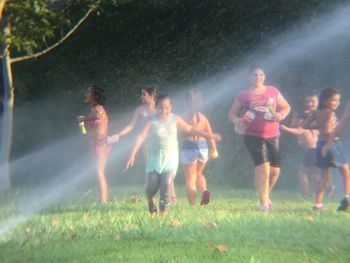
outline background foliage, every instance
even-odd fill
[[[93,83],[102,86],[108,94],[107,109],[118,127],[123,124],[123,120],[118,119],[125,111],[138,104],[139,88],[149,84],[156,84],[161,90],[169,91],[182,90],[206,78],[232,68],[263,43],[277,35],[288,30],[293,31],[302,24],[332,10],[345,1],[289,0],[249,1],[209,0],[146,0],[140,1],[103,1],[97,15],[92,17],[64,44],[49,54],[37,60],[19,63],[14,66],[14,81],[16,89],[15,136],[13,159],[39,148],[52,140],[68,136],[76,130],[75,116],[87,111],[82,102],[82,93],[86,86]],[[223,134],[225,142],[220,145],[221,155],[230,162],[217,162],[209,166],[208,174],[216,174],[214,181],[227,182],[242,186],[250,184],[250,172],[252,168],[240,138],[234,134],[232,128],[227,119],[227,112],[233,97],[223,101],[222,106],[206,112],[219,132]],[[268,81],[277,85],[293,105],[298,105],[304,93],[309,91],[319,85],[333,85],[336,73],[325,67],[316,72],[314,68],[322,62],[317,60],[295,62],[295,69],[287,74],[270,74]],[[298,163],[297,147],[294,140],[283,138],[289,151],[284,153],[284,159],[290,164],[284,171],[285,176],[280,185],[287,187],[296,181],[294,174]],[[322,76],[318,83],[301,82],[307,71]],[[327,57],[328,62],[339,58],[339,54],[335,51]],[[79,6],[83,1],[78,1],[72,13],[78,17],[80,11]],[[40,20],[32,29],[40,31],[40,23],[47,23]],[[34,182],[45,176],[36,174]],[[346,58],[340,58],[340,63],[346,64]],[[347,87],[339,87],[347,95]],[[45,122],[45,129],[41,129],[41,124]],[[28,44],[27,50],[35,47]],[[345,66],[341,70],[345,73]]]

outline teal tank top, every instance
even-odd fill
[[[151,122],[151,126],[149,132],[147,143],[147,156],[146,173],[158,173],[173,172],[175,173],[178,167],[179,159],[179,155],[177,135],[177,129],[175,115],[171,113],[167,121],[163,122],[158,121],[155,115],[152,116]]]

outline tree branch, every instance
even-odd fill
[[[2,14],[6,3],[6,0],[0,0],[0,22],[2,18]]]
[[[11,59],[11,63],[15,63],[21,61],[37,58],[47,53],[61,44],[71,35],[75,32],[80,25],[85,21],[94,10],[94,8],[92,8],[88,10],[88,11],[78,22],[66,35],[57,42],[51,46],[37,53],[31,55],[19,57]]]

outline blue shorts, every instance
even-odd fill
[[[322,148],[326,143],[326,141],[318,141],[316,150],[317,152],[317,167],[321,168],[329,168],[331,167],[338,168],[342,166],[347,163],[347,160],[344,152],[342,142],[341,144],[340,140],[335,140],[331,148],[326,155],[327,156],[322,156],[321,153]]]
[[[313,148],[306,150],[303,156],[302,163],[303,166],[307,168],[316,168],[317,161],[316,156],[317,158],[316,149],[317,148]]]
[[[201,141],[184,141],[181,148],[180,156],[180,160],[182,164],[191,164],[195,162],[195,161],[199,161],[205,163],[207,162],[208,158],[208,151],[209,153],[207,141],[203,140],[199,140]]]

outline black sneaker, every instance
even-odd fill
[[[349,199],[345,197],[341,200],[339,207],[338,206],[337,211],[344,211],[348,209],[349,205]]]

